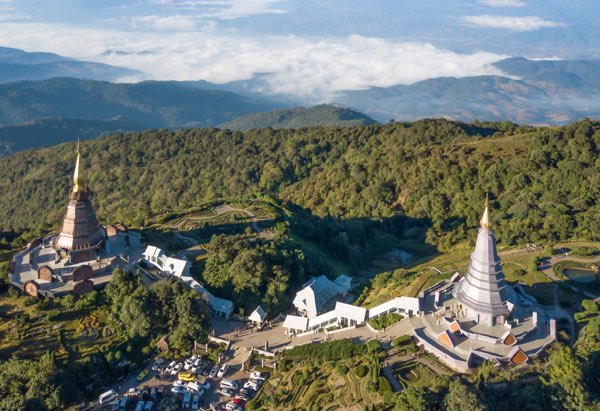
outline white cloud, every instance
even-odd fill
[[[530,31],[542,28],[559,27],[565,26],[565,24],[563,23],[545,20],[537,16],[518,17],[510,16],[486,15],[480,15],[478,16],[463,16],[462,20],[468,24],[480,27],[496,28],[507,29],[517,31]]]
[[[164,8],[169,8],[184,11],[190,11],[194,12],[196,17],[213,18],[227,20],[235,19],[260,14],[279,14],[287,12],[282,9],[273,7],[276,3],[281,3],[282,0],[153,0],[152,2],[160,5]]]
[[[164,16],[150,15],[148,16],[136,16],[131,19],[131,24],[133,28],[144,28],[161,31],[189,31],[197,28],[197,19],[191,16],[182,15]]]
[[[521,7],[525,6],[525,2],[521,0],[480,0],[480,3],[486,6],[495,8],[504,7]]]
[[[332,97],[337,91],[362,89],[372,86],[384,87],[399,84],[408,84],[437,76],[465,76],[502,73],[490,64],[507,56],[483,52],[463,54],[439,48],[427,43],[407,43],[354,35],[341,38],[330,38],[317,41],[294,36],[261,36],[257,37],[213,30],[169,33],[145,31],[113,31],[48,24],[24,24],[10,23],[0,25],[0,36],[5,44],[29,50],[44,50],[76,58],[102,62],[137,69],[148,74],[143,78],[127,80],[155,79],[160,80],[206,80],[219,83],[250,78],[257,73],[271,73],[268,78],[269,91],[305,98],[314,101],[323,101]],[[121,50],[126,53],[103,53],[109,50]],[[152,52],[135,54],[143,49]]]

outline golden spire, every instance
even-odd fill
[[[489,217],[489,200],[488,195],[486,192],[485,207],[484,212],[480,221],[481,227],[485,229],[491,229],[492,227],[492,223]]]
[[[80,155],[80,143],[78,138],[77,145],[77,153],[76,162],[73,179],[73,192],[78,192],[79,190],[79,175]]]

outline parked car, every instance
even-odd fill
[[[145,403],[144,410],[145,411],[152,411],[154,406],[154,403],[152,401],[148,401]]]
[[[206,371],[207,367],[210,371],[210,369],[207,363],[201,362],[196,369],[196,371],[195,371],[197,375],[202,375],[205,369]]]
[[[173,384],[173,386],[178,387],[183,387],[187,386],[187,383],[181,380],[176,380]]]
[[[130,397],[137,397],[141,393],[139,389],[135,388],[129,388],[125,394],[123,395]]]
[[[210,378],[214,378],[217,374],[219,371],[219,367],[218,365],[214,365],[212,369],[210,371],[209,376]]]
[[[127,410],[128,406],[129,398],[127,397],[123,397],[119,402],[119,404],[118,411],[123,411]]]
[[[210,362],[208,362],[206,368],[203,370],[202,375],[205,376],[209,376],[210,373],[213,367],[213,364]]]
[[[237,381],[233,381],[225,378],[221,381],[220,386],[222,388],[231,388],[235,390],[237,390],[239,386],[239,384]]]
[[[226,404],[226,410],[229,411],[236,411],[243,410],[240,406],[232,401],[231,401]]]
[[[246,401],[247,401],[251,398],[249,396],[245,394],[240,392],[233,398],[238,399],[240,399]]]
[[[192,365],[191,370],[191,371],[195,373],[198,372],[199,367],[202,365],[202,359],[198,358],[197,358]]]
[[[253,398],[255,396],[256,392],[256,391],[250,388],[242,388],[241,390],[240,388],[240,393],[241,393],[249,397],[249,398]]]
[[[232,401],[243,409],[244,407],[245,409],[246,402],[245,400],[237,398],[234,398]]]
[[[259,387],[257,382],[255,381],[249,380],[251,381],[247,381],[243,386],[243,388],[250,388],[254,390],[254,391],[258,391]]]
[[[164,372],[166,374],[171,374],[171,373],[176,365],[177,364],[176,361],[171,361],[165,369]]]
[[[176,375],[181,369],[183,365],[182,363],[176,363],[176,364],[173,368],[170,374],[172,375]]]
[[[232,397],[235,393],[235,390],[232,388],[223,388],[217,392],[224,396],[228,397]]]
[[[185,408],[189,408],[191,404],[191,399],[192,393],[187,391],[182,402],[182,406],[185,410]]]
[[[229,365],[225,364],[223,364],[218,371],[217,376],[217,377],[221,378],[225,375],[229,368]]]
[[[192,404],[191,405],[191,409],[196,410],[198,410],[200,407],[200,396],[201,395],[197,394],[193,396]]]
[[[185,370],[190,370],[197,357],[195,355],[185,360],[184,367]]]
[[[164,359],[160,358],[157,358],[154,362],[152,368],[153,371],[158,371],[164,362]]]
[[[142,400],[141,400],[137,402],[135,409],[135,411],[143,411],[145,404],[146,403]]]
[[[174,386],[171,388],[171,392],[175,394],[185,394],[186,391],[185,387],[178,386]]]
[[[151,398],[149,399],[156,400],[157,398],[157,386],[153,386],[152,388],[151,386],[149,397]]]
[[[199,393],[200,394],[204,392],[204,386],[195,382],[190,382],[186,385],[186,389],[195,393]]]
[[[109,390],[99,396],[99,401],[100,405],[109,403],[117,398],[117,394],[114,390]]]
[[[260,372],[254,371],[252,373],[251,371],[250,378],[252,380],[258,380],[265,381],[268,377],[268,375],[269,374]]]
[[[191,372],[189,372],[183,371],[185,372],[180,372],[177,374],[177,378],[180,380],[188,382],[191,381],[195,381],[195,374]]]

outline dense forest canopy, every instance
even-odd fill
[[[308,209],[317,216],[329,215],[343,219],[366,218],[385,219],[398,214],[427,220],[432,224],[427,237],[435,245],[448,246],[467,237],[469,229],[477,226],[485,191],[490,193],[495,224],[499,238],[506,244],[578,237],[597,240],[600,236],[600,205],[600,122],[585,120],[563,127],[519,127],[510,123],[483,123],[468,124],[439,120],[350,127],[319,127],[290,130],[261,129],[244,132],[211,129],[157,130],[114,136],[84,143],[83,166],[95,195],[94,204],[103,223],[122,221],[134,227],[147,224],[153,216],[166,212],[183,210],[208,200],[231,196],[269,194]],[[74,144],[63,144],[52,148],[27,151],[0,159],[0,226],[3,231],[56,228],[64,214],[75,157]]]

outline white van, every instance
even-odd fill
[[[238,389],[238,384],[236,381],[232,381],[228,379],[223,379],[220,384],[220,387],[223,388],[230,388],[236,390]]]
[[[109,403],[112,401],[117,398],[117,394],[114,390],[109,390],[99,396],[99,401],[100,405]]]

